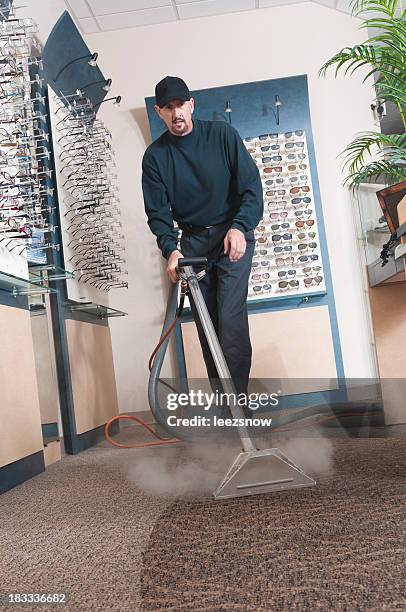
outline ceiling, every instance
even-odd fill
[[[65,0],[68,8],[85,34],[149,25],[173,21],[191,19],[205,16],[260,9],[287,4],[294,4],[308,0]],[[343,12],[350,13],[351,0],[313,0],[317,3]]]

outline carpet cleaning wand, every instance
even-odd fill
[[[316,485],[315,481],[308,476],[277,448],[257,450],[246,426],[239,424],[238,429],[242,450],[237,456],[223,479],[214,492],[214,499],[230,498]],[[244,414],[240,406],[234,400],[236,393],[225,358],[198,283],[205,271],[195,272],[194,268],[201,268],[207,265],[207,258],[180,258],[178,262],[178,275],[187,286],[193,300],[209,346],[218,374],[224,392],[228,394],[230,411],[233,418],[238,419],[238,423],[244,422]],[[159,377],[170,336],[163,332],[159,349],[156,353],[150,375],[148,393],[151,410],[157,422],[170,434],[178,437],[178,432],[169,425],[159,402],[158,386],[160,381]],[[177,309],[177,299],[178,287],[174,284],[169,298],[165,319],[164,330],[168,329],[175,316]]]

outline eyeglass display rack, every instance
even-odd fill
[[[122,229],[116,180],[114,156],[111,144],[111,135],[101,121],[95,118],[93,108],[89,100],[82,98],[81,94],[76,94],[70,99],[71,107],[67,109],[60,99],[55,96],[54,101],[58,120],[55,125],[57,154],[56,165],[59,180],[58,189],[60,196],[60,216],[65,259],[75,271],[75,279],[67,283],[68,297],[77,301],[84,300],[109,304],[102,296],[112,289],[129,286],[124,278],[127,273],[124,255],[124,237]]]
[[[97,53],[91,53],[69,14],[66,10],[53,28],[44,47],[43,59],[46,81],[55,94],[49,97],[51,111],[50,115],[59,205],[59,216],[64,264],[75,272],[75,278],[66,280],[67,296],[70,300],[80,303],[84,301],[109,306],[108,293],[111,289],[128,287],[125,257],[124,238],[120,216],[119,201],[111,134],[101,120],[97,118],[97,112],[111,84],[111,79],[105,79],[97,65]],[[68,39],[72,42],[68,47],[64,41]]]
[[[315,204],[305,131],[297,130],[292,132],[264,134],[244,138],[243,142],[258,167],[264,192],[264,215],[255,230],[256,243],[249,282],[248,301],[291,299],[299,296],[304,302],[316,295],[324,295],[326,291]]]
[[[0,95],[1,104],[0,109],[0,156],[1,160],[0,175],[0,243],[10,251],[20,254],[29,261],[34,260],[40,262],[46,261],[46,250],[55,247],[48,238],[55,228],[50,224],[44,203],[49,193],[46,183],[50,170],[42,163],[49,157],[48,134],[40,120],[44,118],[38,106],[43,100],[41,89],[43,80],[40,74],[41,62],[40,58],[41,47],[36,38],[37,26],[31,18],[18,19],[18,8],[13,7],[12,2],[3,1],[0,10],[0,73],[2,84]]]

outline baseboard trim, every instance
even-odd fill
[[[81,452],[93,446],[99,442],[105,439],[104,430],[106,425],[102,425],[96,428],[75,436],[73,440],[73,453],[69,454],[76,454]],[[109,429],[110,435],[118,434],[120,430],[119,424],[116,420],[116,422],[112,423]]]
[[[38,452],[4,466],[0,468],[0,494],[1,494],[21,484],[27,480],[45,471],[44,455],[42,450]]]

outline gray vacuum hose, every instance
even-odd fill
[[[179,428],[171,427],[168,423],[164,413],[159,402],[159,396],[160,374],[168,346],[171,335],[169,335],[161,345],[154,358],[149,380],[148,389],[148,398],[151,411],[156,422],[171,436],[179,438]],[[166,331],[171,325],[175,318],[178,305],[178,283],[171,283],[166,310],[164,323],[160,339],[165,335]],[[192,439],[192,436],[186,436],[183,431],[182,439]]]

